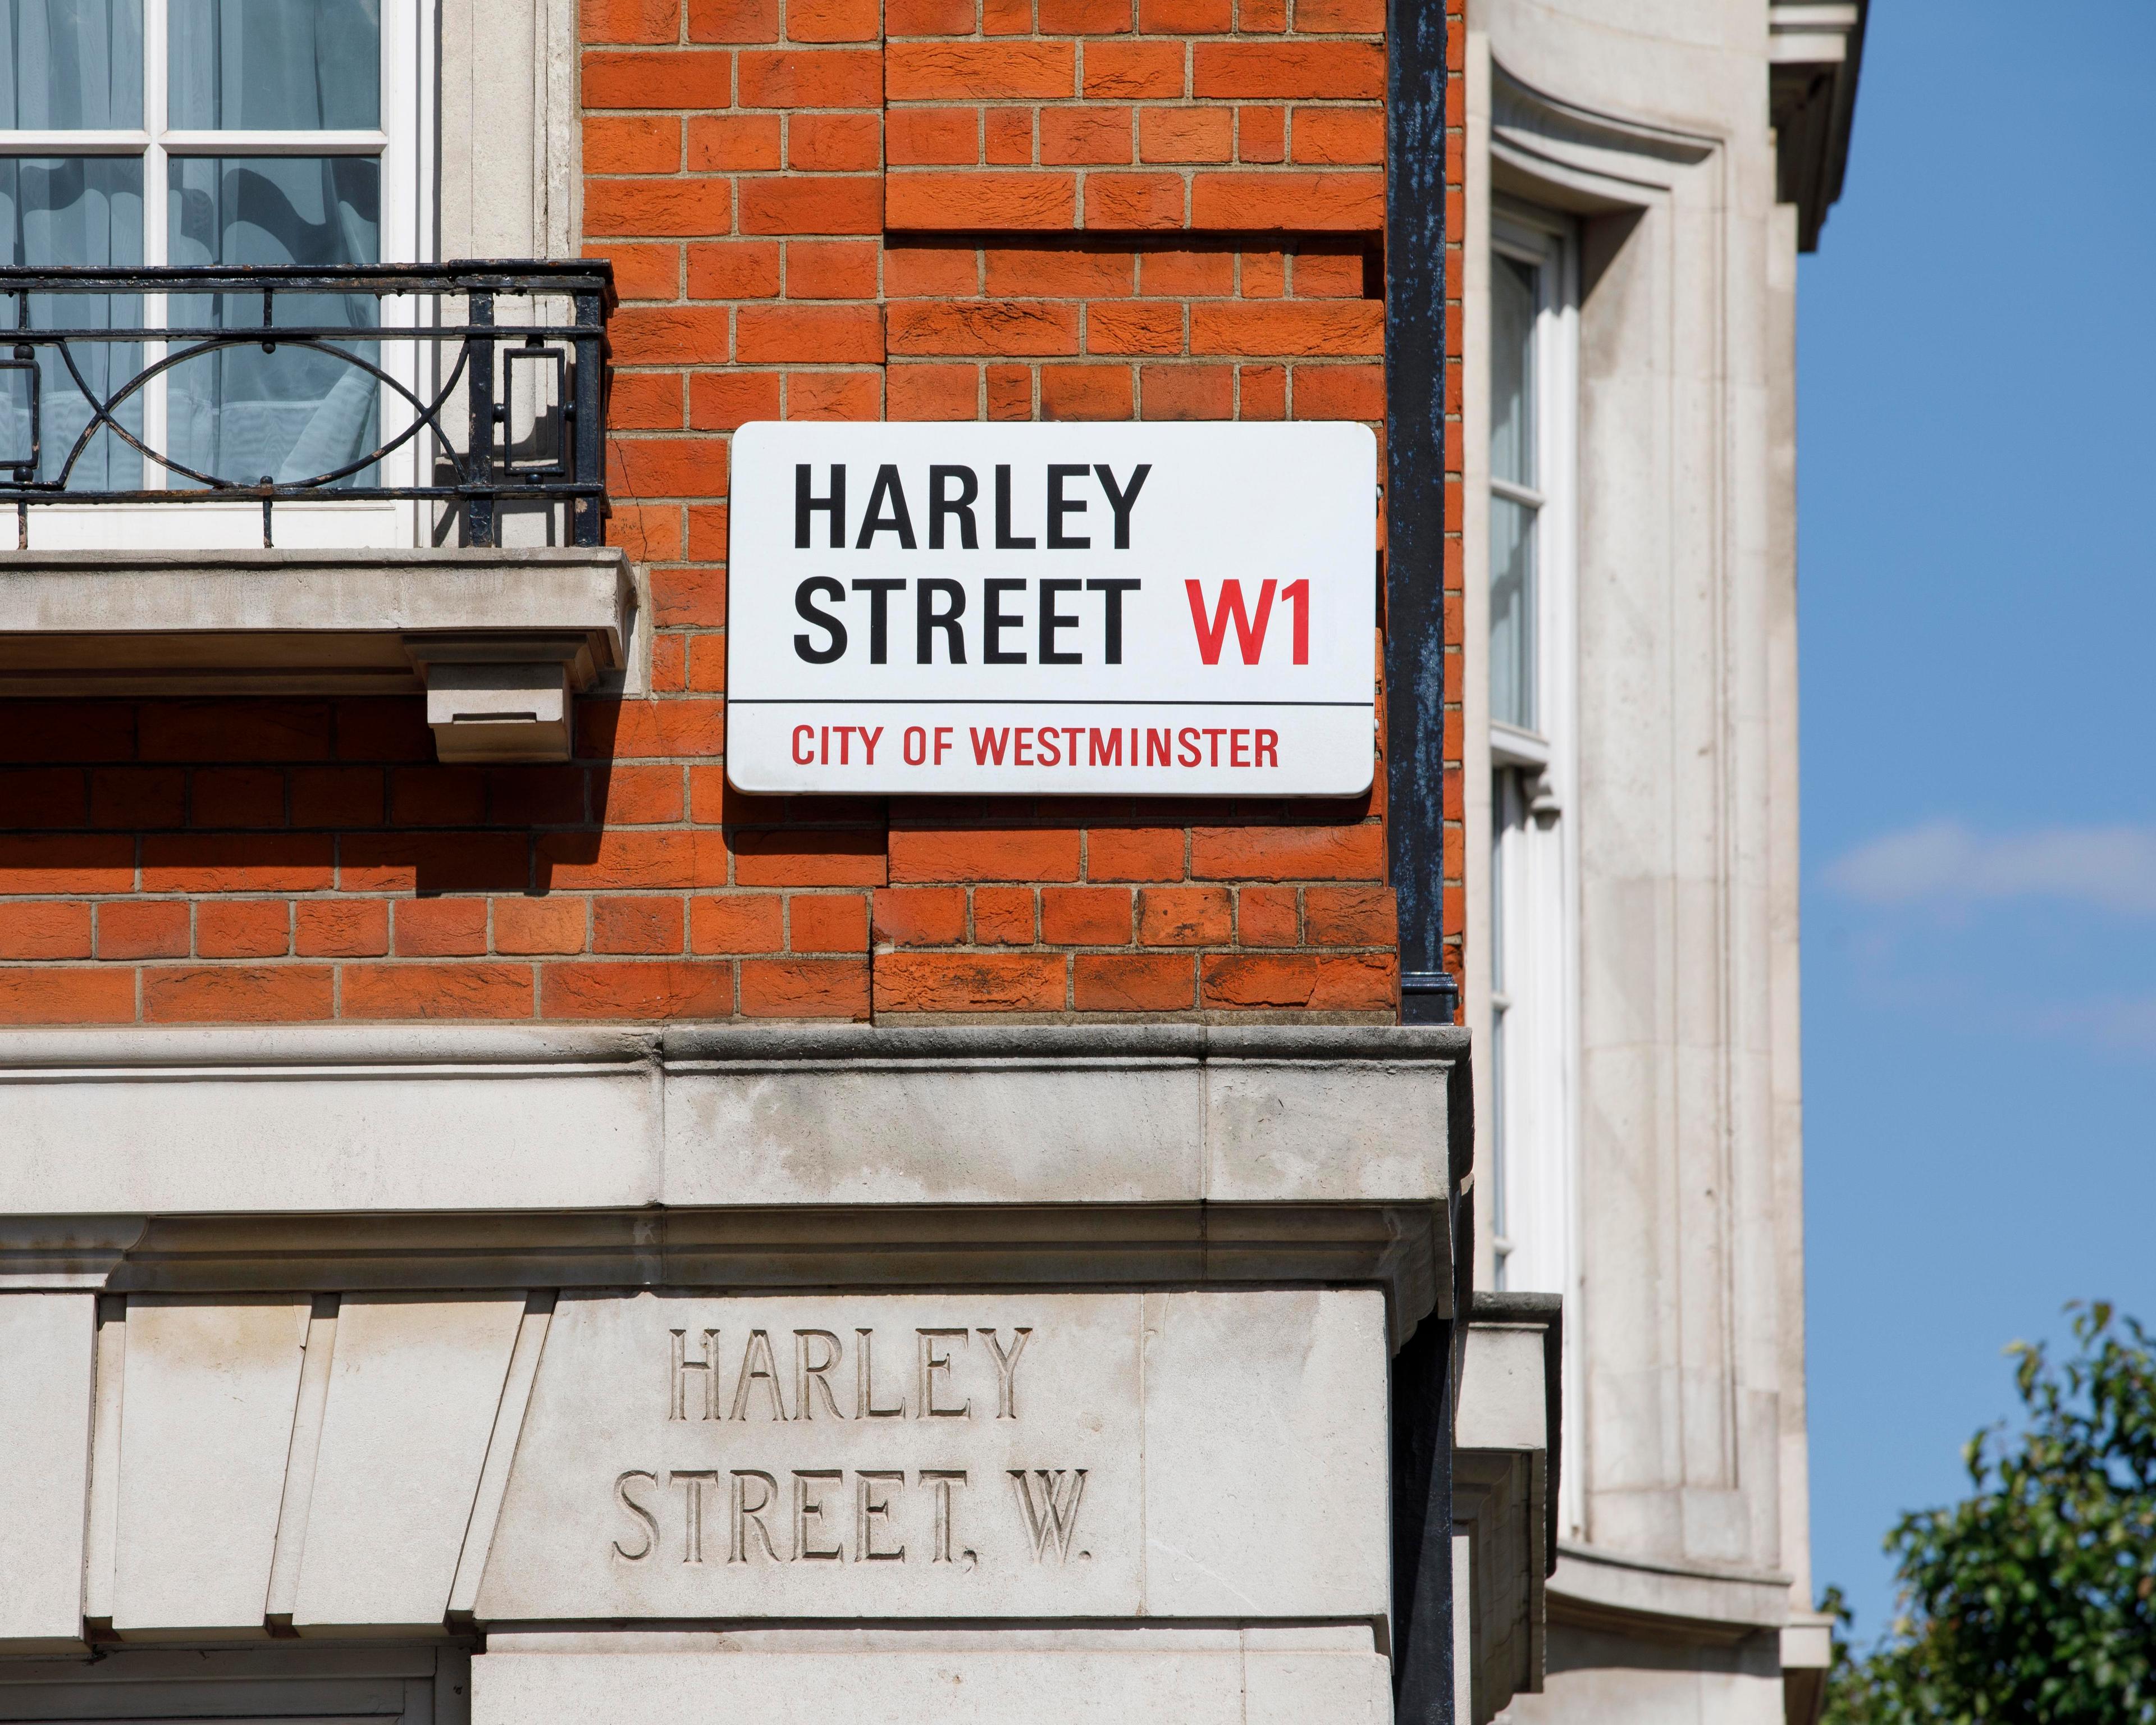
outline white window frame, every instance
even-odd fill
[[[1577,1276],[1578,971],[1576,822],[1568,817],[1577,772],[1575,627],[1578,370],[1577,243],[1566,218],[1503,200],[1492,213],[1492,250],[1537,266],[1540,291],[1534,335],[1535,486],[1490,476],[1491,493],[1535,511],[1534,729],[1491,721],[1493,1097],[1493,1240],[1499,1288],[1573,1294]]]
[[[381,162],[380,263],[429,262],[436,217],[431,168],[436,152],[434,101],[437,0],[388,0],[382,5],[379,131],[178,131],[167,126],[170,0],[143,0],[144,127],[139,131],[0,130],[0,157],[136,157],[143,165],[143,242],[146,260],[169,262],[167,167],[172,157],[377,156]],[[236,549],[261,545],[262,508],[253,502],[31,506],[30,545],[38,549]],[[329,499],[276,504],[274,534],[279,547],[320,548],[408,546],[422,542],[420,508],[412,502]],[[383,341],[377,364],[424,400],[430,398],[422,382],[436,375],[434,356],[416,355],[411,342]],[[383,463],[384,483],[408,485],[434,454],[432,434],[424,432]],[[144,443],[164,448],[166,392],[153,383],[144,393]],[[410,326],[436,311],[413,296],[382,301],[382,327]],[[381,413],[385,440],[411,423],[409,407],[385,388]],[[144,326],[159,327],[165,313],[164,295],[146,295]],[[144,489],[164,489],[171,477],[146,459]],[[148,343],[142,363],[152,364],[166,344]]]

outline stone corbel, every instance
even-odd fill
[[[425,685],[428,722],[435,737],[439,758],[446,764],[567,761],[573,753],[572,696],[591,685],[597,671],[589,637],[583,633],[404,635],[402,644]]]

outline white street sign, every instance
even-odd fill
[[[726,770],[744,791],[897,793],[1304,796],[1358,794],[1371,785],[1374,756],[1376,439],[1359,424],[882,424],[753,423],[733,439],[729,585]]]

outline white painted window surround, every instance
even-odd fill
[[[1501,201],[1493,213],[1491,269],[1490,656],[1491,791],[1491,927],[1492,1114],[1491,1135],[1496,1286],[1502,1290],[1574,1294],[1577,1256],[1574,1219],[1577,1086],[1576,832],[1568,812],[1576,768],[1573,634],[1577,446],[1577,249],[1569,221],[1557,214]]]

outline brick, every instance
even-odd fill
[[[1327,419],[1383,420],[1385,412],[1383,371],[1380,366],[1297,366],[1293,371],[1294,411],[1298,419]]]
[[[1028,98],[1051,100],[1075,95],[1076,49],[1072,43],[951,43],[932,42],[893,42],[886,50],[886,98],[891,102],[950,100],[974,101]]]
[[[424,702],[405,696],[401,698],[340,701],[336,710],[336,758],[344,761],[373,762],[426,762],[437,758],[433,735],[426,723]]]
[[[295,906],[294,952],[302,957],[377,957],[388,953],[389,937],[389,903],[377,899],[301,901]]]
[[[1031,0],[981,0],[981,33],[988,36],[1026,35],[1034,28]]]
[[[691,245],[687,251],[688,294],[690,298],[702,300],[732,300],[772,297],[778,293],[781,281],[779,247],[768,241],[729,242]]]
[[[690,424],[696,430],[732,430],[754,419],[776,419],[780,416],[781,381],[778,373],[728,372],[694,374],[690,380]],[[660,622],[724,622],[723,614],[709,619],[685,617],[670,618],[661,614]]]
[[[1227,944],[1232,936],[1232,906],[1229,890],[1215,887],[1149,887],[1138,894],[1139,941],[1147,946],[1197,946]]]
[[[880,177],[846,176],[743,180],[740,187],[740,228],[745,234],[874,234],[882,228],[882,184]]]
[[[1245,419],[1278,420],[1286,418],[1286,368],[1278,366],[1240,366],[1238,378],[1240,417]]]
[[[1037,0],[1037,28],[1044,34],[1065,35],[1093,35],[1122,33],[1132,30],[1134,21],[1132,0]]]
[[[888,342],[892,353],[930,356],[966,354],[1041,357],[1075,355],[1079,349],[1078,315],[1075,306],[1041,301],[981,300],[956,302],[905,302],[888,307]]]
[[[885,183],[886,224],[892,229],[993,229],[1017,231],[1069,228],[1074,225],[1076,209],[1075,175],[1050,171],[992,172],[972,171],[961,172],[909,172],[888,175]]]
[[[228,701],[165,701],[143,704],[140,721],[139,757],[145,761],[264,762],[326,759],[331,752],[331,709],[324,704],[251,700]]]
[[[885,357],[883,314],[880,306],[801,305],[769,308],[745,307],[738,313],[737,356],[745,363],[811,362],[828,363],[880,363]]]
[[[681,891],[725,883],[724,846],[716,836],[687,830],[651,831],[607,828],[595,833],[543,834],[534,847],[538,884],[543,891]]]
[[[1075,422],[1126,420],[1132,416],[1134,398],[1132,370],[1126,365],[1092,365],[1089,366],[1043,366],[1040,374],[1040,416],[1045,420]]]
[[[869,950],[868,899],[859,893],[790,896],[788,902],[788,948],[796,952],[861,952]]]
[[[740,55],[739,78],[740,105],[745,107],[784,109],[878,108],[884,101],[884,54],[880,50],[827,49],[805,51],[747,52]]]
[[[583,820],[585,801],[585,775],[574,767],[545,765],[495,768],[485,770],[485,803],[488,818],[495,824],[521,825],[572,824]]]
[[[964,35],[973,33],[976,18],[976,0],[886,0],[884,24],[888,38],[911,36]]]
[[[1383,49],[1376,44],[1296,42],[1276,44],[1199,43],[1194,48],[1192,88],[1194,96],[1246,101],[1264,99],[1311,100],[1382,99],[1384,90]]]
[[[326,889],[332,882],[333,840],[327,835],[151,835],[142,839],[142,889],[149,892],[306,891]]]
[[[1278,304],[1197,304],[1191,308],[1190,348],[1194,355],[1288,355],[1301,357],[1339,357],[1377,356],[1382,352],[1383,328],[1382,301],[1287,301]]]
[[[1089,305],[1086,316],[1086,343],[1089,354],[1170,355],[1180,353],[1184,345],[1183,305],[1174,300]]]
[[[1065,1008],[1066,960],[1063,954],[974,954],[894,952],[880,957],[874,968],[875,1004],[877,1013],[1011,1011],[1060,1011]]]
[[[772,886],[880,886],[888,880],[885,834],[879,829],[745,829],[730,830],[727,839],[734,856],[734,880],[738,885]]]
[[[494,950],[500,954],[518,956],[573,954],[585,950],[588,901],[575,896],[515,896],[496,898],[491,901]]]
[[[661,504],[646,507],[625,500],[615,500],[607,522],[607,543],[624,547],[634,562],[669,562],[681,556],[681,511],[671,504]]]
[[[972,420],[978,415],[979,377],[975,367],[965,365],[906,365],[892,367],[887,374],[888,412],[893,420]]]
[[[1231,953],[1208,955],[1202,959],[1202,1004],[1213,1008],[1382,1012],[1394,1007],[1397,992],[1393,955],[1281,956]]]
[[[1167,35],[1195,35],[1226,33],[1233,26],[1233,0],[1138,0],[1138,27],[1144,33]]]
[[[980,255],[971,244],[950,245],[888,239],[882,244],[886,297],[943,296],[970,297],[980,292]]]
[[[614,315],[609,331],[618,363],[627,365],[675,364],[722,362],[729,353],[732,312],[722,307],[672,305],[624,308]]]
[[[722,503],[689,507],[689,557],[697,561],[716,561],[726,557],[729,521],[727,507]]]
[[[0,838],[0,894],[40,895],[121,892],[131,890],[135,880],[135,840],[128,836],[26,835]]]
[[[579,39],[586,43],[655,43],[676,41],[680,28],[680,0],[578,0]]]
[[[1252,230],[1380,232],[1383,223],[1383,181],[1378,172],[1331,171],[1253,172],[1229,170],[1195,174],[1191,187],[1193,225],[1212,230]]]
[[[488,903],[482,898],[420,898],[398,901],[393,911],[394,950],[400,957],[459,957],[483,955],[488,949]]]
[[[1128,107],[1085,105],[1042,109],[1040,119],[1040,151],[1041,162],[1050,165],[1126,164],[1132,161],[1132,111]]]
[[[0,761],[32,762],[41,765],[66,762],[126,761],[135,755],[136,709],[127,703],[40,701],[0,701]]]
[[[683,900],[675,897],[604,897],[592,901],[592,951],[598,954],[680,954],[685,948],[685,920]]]
[[[136,1019],[135,976],[131,971],[41,968],[0,970],[0,1023],[16,1024],[128,1024]]]
[[[90,811],[86,778],[80,769],[43,769],[0,773],[0,829],[18,829],[82,826]]]
[[[885,117],[885,147],[887,164],[895,166],[972,164],[979,159],[979,125],[978,110],[971,108],[896,109],[889,110]]]
[[[741,893],[696,898],[690,902],[690,950],[699,954],[773,952],[783,946],[783,902],[778,893]]]
[[[1188,1010],[1196,997],[1195,968],[1192,957],[1178,954],[1118,955],[1078,954],[1073,963],[1073,1004],[1079,1011],[1132,1012]]]
[[[870,967],[863,960],[773,961],[750,959],[741,963],[741,1004],[744,1015],[772,1018],[836,1018],[865,1019],[870,1013]]]
[[[178,901],[101,903],[95,908],[96,956],[102,960],[118,960],[186,957],[191,950],[191,906]]]
[[[1010,886],[981,886],[972,894],[973,940],[976,945],[1034,945],[1038,925],[1035,896],[1030,888]]]
[[[683,425],[683,385],[678,372],[644,373],[617,370],[613,374],[608,401],[608,424],[611,429],[633,430],[672,430]],[[618,517],[623,511],[619,504],[612,513]]]
[[[688,126],[685,166],[690,172],[707,173],[779,168],[783,160],[783,121],[778,114],[722,114],[693,117]]]
[[[878,39],[883,27],[879,0],[788,0],[786,25],[788,38],[796,42],[815,43],[867,42]]]
[[[967,906],[965,891],[961,887],[942,888],[885,888],[874,894],[873,937],[877,944],[891,947],[928,947],[961,944],[965,939]]]
[[[1353,826],[1197,828],[1192,833],[1192,875],[1199,880],[1379,880],[1383,873],[1383,828],[1368,823]]]
[[[1033,109],[1019,107],[983,110],[983,159],[990,164],[1006,166],[1031,166],[1034,160],[1034,126]]]
[[[1147,108],[1140,116],[1140,159],[1148,162],[1224,163],[1232,158],[1234,139],[1234,116],[1226,108]]]
[[[795,420],[869,421],[881,418],[881,374],[877,371],[849,372],[793,372],[788,374],[787,418]]]
[[[150,969],[142,978],[142,1010],[146,1021],[175,1023],[249,1022],[286,1023],[325,1019],[332,1016],[333,971],[330,967],[297,964],[258,966],[220,964]]]
[[[1094,42],[1085,45],[1081,92],[1086,98],[1123,100],[1181,99],[1185,95],[1185,50],[1181,43],[1143,43],[1115,44]]]
[[[1132,939],[1133,897],[1127,887],[1046,887],[1041,893],[1041,925],[1043,942],[1060,945],[1128,945]]]
[[[429,895],[467,891],[523,891],[531,882],[530,841],[524,834],[481,832],[446,833],[346,834],[338,840],[338,885],[346,891],[389,891]]]
[[[676,116],[588,116],[583,126],[583,171],[593,175],[629,175],[676,172],[682,167],[682,122]]]
[[[1384,0],[1296,0],[1295,20],[1296,31],[1317,33],[1337,33],[1382,34],[1385,28]]]
[[[688,35],[690,41],[701,43],[757,44],[773,42],[778,39],[778,0],[689,0]]]
[[[1089,248],[1039,247],[988,249],[983,254],[985,289],[990,297],[1127,296],[1133,288],[1135,255],[1128,251],[1097,251]]]
[[[90,776],[90,822],[94,827],[138,829],[179,826],[185,819],[187,783],[185,773],[177,768],[107,768],[93,770]]]
[[[1398,924],[1395,896],[1389,887],[1373,886],[1309,887],[1304,895],[1307,941],[1315,945],[1397,946]]]
[[[1278,299],[1286,295],[1286,256],[1283,251],[1245,251],[1239,255],[1239,286],[1245,299]]]
[[[1281,163],[1286,159],[1286,110],[1278,107],[1244,106],[1237,110],[1237,160],[1246,163],[1262,164]]]
[[[1180,880],[1184,877],[1185,833],[1180,827],[1093,828],[1086,834],[1086,879],[1096,881],[1108,880],[1139,881]]]
[[[1231,295],[1235,290],[1235,254],[1227,251],[1164,249],[1143,253],[1140,258],[1140,289],[1147,295],[1192,297]]]
[[[993,421],[1029,419],[1032,416],[1034,373],[1028,367],[990,365],[985,371],[988,419]]]
[[[1383,118],[1382,111],[1321,108],[1297,108],[1294,115],[1293,154],[1297,163],[1351,165],[1382,164],[1383,158]]]
[[[1233,418],[1235,403],[1235,382],[1232,368],[1224,366],[1151,365],[1140,368],[1140,418],[1149,420],[1216,420]]]
[[[0,905],[0,959],[14,961],[87,958],[91,955],[92,911],[88,903],[35,901],[19,904]]]
[[[477,824],[485,818],[486,798],[485,773],[475,767],[432,767],[400,768],[390,775],[391,821],[400,825],[461,826]]]
[[[891,877],[894,881],[1070,881],[1078,879],[1080,836],[1075,829],[1019,828],[894,828],[889,834]]]
[[[343,1017],[362,1019],[493,1019],[530,1018],[533,1007],[533,969],[529,965],[491,963],[363,964],[343,966],[340,979],[340,1006]]]
[[[1358,298],[1363,296],[1366,285],[1366,258],[1361,251],[1331,253],[1304,251],[1293,257],[1293,292],[1296,297]]]
[[[728,452],[726,444],[711,438],[615,437],[608,439],[609,485],[638,497],[699,496],[724,490],[728,480]]]
[[[588,182],[584,203],[586,233],[594,236],[618,235],[695,237],[726,234],[732,229],[732,184],[723,177],[680,177],[669,179],[593,179]]]
[[[195,951],[201,957],[282,957],[291,947],[291,904],[284,900],[243,900],[206,902],[197,907],[195,927]]]
[[[542,966],[540,972],[540,1014],[546,1019],[608,1019],[731,1017],[734,1005],[734,971],[731,963],[670,959],[563,962]]]
[[[1237,891],[1237,932],[1239,943],[1246,947],[1295,947],[1301,943],[1297,895],[1292,887],[1245,886]]]
[[[1278,33],[1286,30],[1287,23],[1287,0],[1239,0],[1237,28],[1242,32],[1252,33]]]
[[[633,825],[679,822],[684,817],[683,769],[675,765],[640,766],[612,762],[592,771],[594,820],[614,825]],[[699,639],[720,640],[724,638],[711,637]]]
[[[616,243],[606,245],[585,245],[583,254],[588,258],[605,258],[613,262],[615,288],[621,300],[673,299],[680,293],[680,249],[675,245]]]
[[[788,164],[797,170],[820,172],[878,171],[882,165],[882,131],[880,117],[874,114],[795,114],[788,121],[787,146]]]

